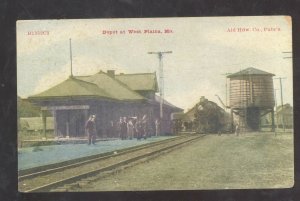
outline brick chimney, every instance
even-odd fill
[[[107,70],[107,75],[113,78],[115,78],[115,70]]]

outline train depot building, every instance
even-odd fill
[[[29,101],[41,107],[44,131],[46,127],[46,118],[45,111],[51,111],[54,119],[54,135],[60,137],[84,137],[85,133],[85,123],[91,114],[96,115],[96,128],[98,137],[117,137],[117,131],[116,127],[117,123],[121,117],[136,117],[140,119],[145,116],[149,125],[153,127],[155,120],[160,118],[160,97],[155,94],[159,90],[158,87],[156,73],[124,74],[115,74],[115,70],[109,70],[106,72],[101,71],[93,75],[87,76],[71,76],[67,79],[59,84],[41,93],[28,97]],[[161,124],[161,133],[169,135],[172,131],[171,113],[184,111],[163,99],[163,119],[160,120]]]

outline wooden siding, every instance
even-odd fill
[[[269,108],[273,108],[275,104],[274,98],[274,94],[273,81],[271,76],[253,75],[246,76],[236,77],[230,79],[230,108],[245,108],[250,107]]]

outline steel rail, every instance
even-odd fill
[[[78,166],[93,162],[100,160],[103,160],[108,158],[115,157],[132,152],[150,147],[156,145],[162,144],[168,142],[177,140],[186,137],[184,136],[178,136],[180,137],[176,137],[168,139],[136,146],[122,149],[116,150],[110,152],[98,154],[90,156],[84,157],[79,158],[54,164],[47,165],[34,168],[31,169],[33,170],[27,171],[30,173],[24,174],[19,174],[18,181],[21,181],[43,175],[52,173],[58,171],[70,168],[78,167]],[[35,173],[34,169],[39,169]],[[58,166],[56,167],[51,167],[53,166]]]
[[[153,151],[142,154],[125,160],[123,160],[112,165],[110,165],[93,170],[73,176],[53,182],[27,190],[22,192],[26,193],[31,192],[47,192],[51,190],[67,184],[71,184],[82,179],[87,177],[91,177],[102,172],[108,171],[116,168],[133,162],[159,153],[176,147],[196,140],[204,136],[205,135],[201,135],[199,136],[195,136],[194,138],[186,140],[185,141],[173,144],[172,145],[157,149]],[[173,141],[168,141],[164,144],[170,143]],[[182,138],[187,137],[186,135]],[[153,147],[157,145],[158,146],[156,143]],[[178,140],[180,139],[176,138],[174,138]],[[151,147],[150,145],[148,148]],[[139,149],[135,150],[138,151]],[[131,152],[126,152],[129,153]]]

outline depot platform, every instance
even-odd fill
[[[79,143],[71,139],[63,141],[64,143],[52,145],[42,146],[26,147],[18,149],[18,170],[25,170],[31,168],[52,164],[74,159],[113,151],[136,146],[167,139],[175,137],[176,136],[158,136],[139,140],[135,139],[129,140],[113,139],[109,140],[109,139],[104,140],[98,139],[95,145],[91,145]]]
[[[38,146],[53,145],[73,144],[83,144],[87,142],[87,138],[54,138],[46,139],[44,138],[42,139],[26,140],[22,140],[20,144],[21,149],[22,148],[34,146]],[[109,141],[119,139],[117,138],[99,138],[95,140],[97,141],[95,142],[102,141]]]

